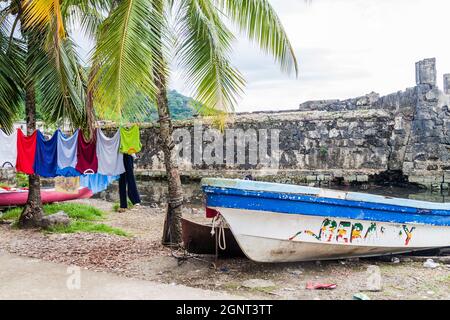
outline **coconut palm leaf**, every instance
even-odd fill
[[[7,47],[1,44],[7,41],[4,37],[0,37],[0,64],[0,126],[9,132],[12,128],[13,121],[15,120],[23,101],[23,85],[24,57],[25,57],[23,48],[19,42],[15,40]]]
[[[113,0],[68,0],[61,3],[61,8],[66,28],[70,31],[70,29],[80,27],[84,35],[92,40],[96,40],[101,23],[106,19],[105,14],[109,12],[114,7],[115,1]]]
[[[101,26],[95,51],[93,57],[93,65],[99,65],[98,71],[90,84],[93,88],[96,107],[101,115],[114,115],[115,120],[120,118],[123,106],[133,99],[136,94],[140,93],[149,97],[154,101],[157,93],[157,89],[154,83],[152,75],[152,69],[155,63],[154,55],[155,49],[161,47],[161,43],[153,30],[155,25],[160,25],[163,17],[151,7],[149,0],[124,0],[119,2]]]
[[[195,98],[205,106],[205,110],[233,111],[236,103],[237,98],[242,91],[244,85],[244,81],[240,73],[230,63],[231,44],[234,38],[232,34],[220,18],[216,7],[209,0],[184,0],[181,5],[177,17],[178,33],[180,37],[180,42],[176,51],[179,64],[183,68],[186,81],[195,92]]]
[[[86,79],[77,54],[75,45],[69,37],[62,41],[60,46],[51,51],[40,48],[35,54],[35,60],[33,72],[36,76],[38,89],[43,99],[40,106],[40,110],[44,117],[47,123],[56,123],[60,124],[67,120],[75,127],[79,127],[84,125],[85,118],[84,113],[84,107],[86,83]]]
[[[63,39],[66,35],[61,7],[60,0],[33,0],[31,1],[23,1],[24,17],[24,22],[26,27],[31,27],[42,30],[45,30],[49,24],[55,22],[57,35],[59,39]]]
[[[270,4],[268,0],[215,0],[218,4],[218,6],[225,14],[229,18],[239,27],[241,31],[247,35],[250,39],[255,41],[259,46],[263,50],[274,57],[281,66],[283,71],[290,71],[295,70],[295,73],[298,74],[298,63],[293,49],[287,36],[283,26],[278,16]]]

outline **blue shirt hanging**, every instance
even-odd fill
[[[50,178],[56,177],[57,163],[57,140],[60,130],[58,130],[54,133],[53,137],[48,140],[46,140],[45,136],[39,131],[37,131],[36,144],[36,151],[35,156],[34,169],[35,173],[43,177]]]

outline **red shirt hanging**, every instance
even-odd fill
[[[28,136],[24,135],[21,129],[17,129],[17,161],[16,168],[17,172],[21,172],[30,175],[35,173],[33,167],[35,159],[37,130],[32,135]]]
[[[77,154],[77,161],[76,170],[83,174],[91,173],[92,174],[97,173],[98,167],[98,160],[96,152],[96,131],[94,131],[91,141],[86,141],[83,134],[82,130],[80,130],[78,135]]]

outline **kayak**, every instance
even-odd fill
[[[41,195],[42,203],[45,204],[68,201],[72,200],[81,199],[86,199],[94,196],[91,190],[87,188],[80,188],[77,194],[69,194],[55,191],[55,189],[51,188],[47,189],[41,189]],[[21,206],[26,204],[28,196],[28,189],[4,188],[0,188],[0,207],[4,207]]]

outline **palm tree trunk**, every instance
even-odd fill
[[[40,227],[43,216],[43,210],[40,191],[41,189],[40,176],[32,174],[34,175],[29,175],[29,189],[27,202],[19,218],[18,225],[19,228],[35,228]],[[26,73],[25,86],[25,107],[27,130],[27,135],[31,135],[36,129],[36,104],[35,83],[32,75]],[[25,27],[23,20],[21,19],[22,34],[26,35],[27,47],[28,54],[26,62],[27,71],[32,69],[33,58],[30,53],[33,47],[37,45],[37,35],[33,32]],[[19,7],[19,15],[22,16],[22,11]]]
[[[37,228],[41,226],[41,222],[43,215],[43,210],[40,192],[41,188],[39,175],[29,175],[29,190],[27,202],[22,212],[17,225],[21,228]],[[26,86],[26,99],[25,103],[26,111],[27,135],[31,135],[36,129],[36,107],[35,90],[33,80],[28,80]]]
[[[181,220],[182,216],[183,194],[178,166],[175,160],[175,154],[173,136],[173,127],[168,104],[167,91],[167,82],[166,75],[160,68],[166,66],[166,62],[164,58],[162,40],[162,25],[154,24],[152,27],[156,35],[159,36],[159,47],[155,51],[155,59],[158,65],[153,68],[153,74],[156,85],[158,89],[157,106],[159,118],[161,147],[163,151],[168,183],[168,198],[167,211],[164,225],[162,241],[163,245],[178,245],[182,243],[182,231]],[[161,16],[163,16],[164,10],[164,2],[161,0],[154,0],[152,4]]]
[[[94,133],[96,117],[95,118],[94,105],[94,98],[93,96],[94,88],[88,86],[86,98],[86,120],[87,130],[89,137],[89,139],[92,139]],[[95,65],[91,67],[88,78],[88,83],[92,83],[92,79],[93,79],[98,70],[98,67],[99,66]]]
[[[167,86],[166,78],[164,74],[155,70],[154,75],[159,90],[157,104],[160,127],[160,136],[162,149],[164,157],[168,183],[168,204],[166,217],[164,225],[162,241],[164,245],[179,245],[182,241],[182,234],[181,225],[183,198],[183,193],[179,171],[175,160],[174,143],[172,134],[173,132],[173,127],[168,104],[167,91],[166,84]]]

